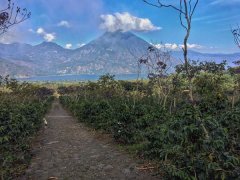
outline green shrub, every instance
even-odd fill
[[[96,129],[100,129],[112,134],[115,140],[119,143],[127,145],[132,152],[136,152],[143,157],[158,161],[162,169],[165,173],[167,179],[239,179],[240,177],[240,108],[240,102],[237,102],[238,96],[238,92],[235,87],[234,93],[227,91],[233,91],[233,80],[229,81],[230,76],[225,76],[224,67],[224,63],[219,64],[209,63],[200,64],[204,71],[199,71],[192,77],[194,102],[189,103],[187,81],[183,74],[177,74],[177,85],[170,85],[161,84],[161,88],[155,88],[156,84],[152,81],[147,84],[142,84],[138,82],[116,82],[113,78],[108,75],[96,83],[91,83],[91,89],[87,89],[60,97],[62,103],[81,121]],[[233,104],[232,97],[228,94],[236,94]],[[174,75],[167,78],[176,78]]]
[[[203,117],[199,111],[193,107],[186,107],[164,124],[158,126],[149,132],[148,136],[148,143],[145,148],[145,154],[149,157],[159,159],[162,163],[164,168],[170,177],[173,177],[183,179],[207,179],[236,178],[240,175],[237,173],[239,169],[239,158],[228,146],[230,138],[228,133],[225,128],[222,127],[218,120],[211,116]]]
[[[43,121],[42,119],[49,107],[53,98],[46,95],[46,96],[42,93],[38,96],[29,97],[21,96],[23,94],[17,95],[10,94],[6,94],[0,95],[0,152],[0,175],[5,179],[12,179],[21,172],[28,163],[30,159],[30,152],[29,154],[30,146],[30,141],[32,136],[38,131],[41,126]]]

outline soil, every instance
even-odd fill
[[[161,179],[152,173],[139,168],[143,166],[143,161],[132,157],[124,151],[119,149],[117,145],[113,143],[112,138],[107,136],[102,137],[99,133],[94,131],[80,123],[65,110],[63,108],[57,99],[53,104],[50,112],[46,115],[47,125],[39,134],[33,146],[32,152],[33,156],[30,166],[22,177],[18,179],[23,180],[27,179],[38,180],[57,179],[84,180],[126,180],[130,179],[139,180],[148,180]]]

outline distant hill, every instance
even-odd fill
[[[147,52],[146,51],[150,44],[134,34],[130,32],[124,32],[119,31],[115,32],[105,32],[102,36],[82,47],[74,50],[65,49],[57,44],[50,42],[44,42],[38,45],[34,46],[27,44],[14,43],[12,44],[0,44],[0,74],[8,74],[17,77],[45,75],[72,74],[101,74],[105,73],[120,74],[129,74],[137,72],[137,61],[139,56],[140,57]],[[189,58],[202,61],[207,60],[215,61],[219,62],[223,60],[227,60],[230,63],[240,58],[240,53],[230,54],[206,54],[193,51],[189,51]],[[178,59],[182,59],[182,51],[173,51],[172,55],[174,59],[173,66],[182,62]]]
[[[0,75],[5,76],[10,74],[11,76],[18,77],[25,77],[24,74],[34,74],[33,70],[32,69],[25,66],[20,65],[4,60],[0,59]]]
[[[206,61],[213,61],[219,63],[223,61],[224,60],[226,60],[228,64],[232,66],[234,61],[240,59],[240,53],[225,54],[223,53],[202,53],[190,50],[189,50],[188,54],[189,58],[193,60]],[[172,55],[176,58],[179,59],[179,58],[183,59],[183,55],[181,51],[174,51]]]

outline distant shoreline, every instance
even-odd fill
[[[99,77],[103,75],[104,74],[77,74],[79,75],[73,74],[68,74],[64,75],[53,75],[41,76],[37,76],[22,78],[15,78],[20,81],[37,82],[45,82],[70,81],[95,81],[99,79]],[[116,74],[115,77],[116,80],[135,80],[138,78],[138,74]],[[147,77],[147,75],[140,75],[139,79],[146,79]]]

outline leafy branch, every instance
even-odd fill
[[[239,26],[236,28],[231,30],[234,37],[234,40],[237,46],[240,48],[240,27]]]
[[[30,18],[31,14],[26,8],[23,8],[23,9],[18,6],[16,6],[14,2],[11,1],[13,0],[8,0],[8,4],[6,8],[2,10],[0,10],[0,35],[4,34],[10,27],[21,23],[26,20]]]

